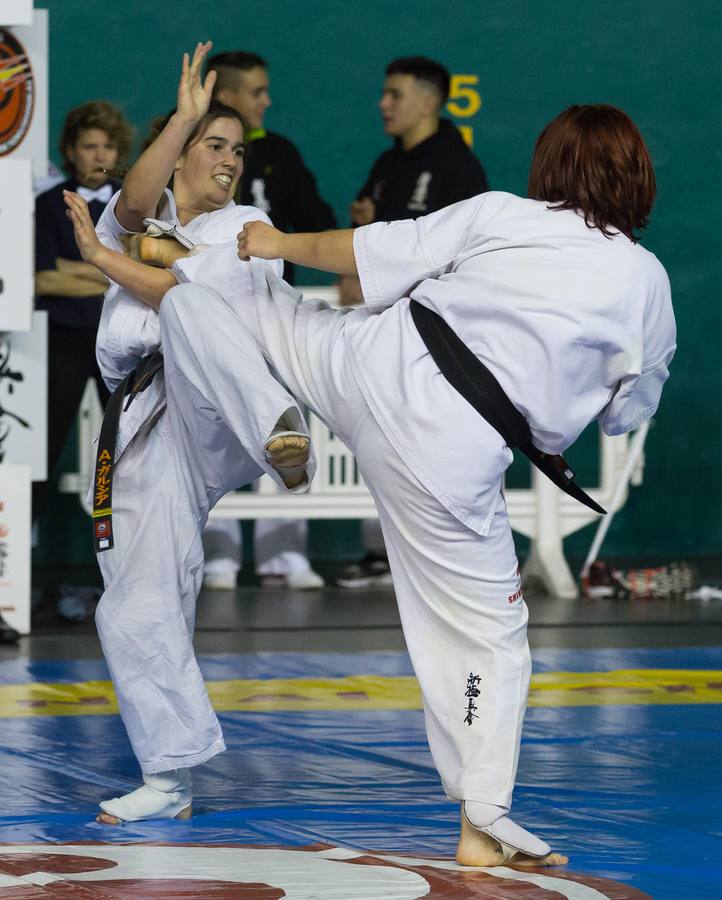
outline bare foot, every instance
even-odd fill
[[[306,479],[307,475],[305,468],[310,455],[310,441],[307,436],[295,434],[282,434],[275,437],[272,436],[266,445],[265,452],[266,459],[271,466],[277,470],[287,488],[297,487]]]
[[[95,821],[100,824],[115,826],[119,826],[125,821],[103,811],[101,811],[97,816]],[[174,819],[181,820],[189,819],[192,814],[192,805],[188,805],[175,816]]]
[[[566,865],[569,857],[553,852],[541,858],[528,856],[519,851],[508,858],[498,841],[478,830],[473,827],[462,813],[461,818],[461,832],[456,855],[456,862],[463,866],[486,867],[491,867],[499,865],[516,865],[541,867]]]
[[[95,821],[100,824],[111,825],[116,826],[121,825],[123,821],[114,816],[112,816],[104,812],[100,812],[97,816]]]

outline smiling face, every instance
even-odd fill
[[[113,143],[105,130],[98,128],[80,129],[78,137],[74,144],[67,147],[65,151],[68,161],[79,184],[92,189],[100,188],[108,179],[108,175],[95,171],[100,168],[111,169],[116,165],[118,158],[118,148]]]
[[[233,197],[243,170],[243,129],[239,120],[228,118],[217,118],[210,122],[204,131],[184,153],[177,162],[174,174],[173,191],[179,206],[190,208],[199,212],[208,212],[224,207]]]
[[[237,110],[253,130],[263,128],[265,112],[272,105],[269,93],[269,77],[265,68],[257,66],[248,70],[237,72],[237,84],[236,88],[226,87],[216,91],[216,96],[219,101]]]

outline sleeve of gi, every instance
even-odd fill
[[[101,243],[110,249],[123,253],[124,249],[120,237],[131,233],[118,222],[115,211],[121,192],[117,191],[113,196],[105,208],[96,226],[96,233]]]
[[[616,435],[632,431],[654,415],[658,407],[663,386],[669,376],[668,367],[676,349],[676,329],[671,300],[669,281],[663,268],[657,263],[659,273],[647,303],[643,325],[643,353],[641,370],[637,373],[630,374],[621,380],[611,401],[601,412],[598,419],[605,434]]]
[[[128,372],[132,371],[143,357],[158,347],[160,343],[160,325],[157,311],[138,300],[116,284],[112,284],[106,293],[96,341],[96,357],[105,383],[111,391]],[[96,227],[96,232],[100,241],[110,249],[123,253],[124,249],[120,237],[130,233],[116,220],[115,209],[121,192],[117,192],[106,206]]]
[[[457,203],[418,219],[375,223],[355,229],[353,240],[354,253],[365,302],[371,308],[382,309],[409,295],[423,279],[437,277],[450,269],[452,263],[483,223],[483,207],[488,194],[483,194]]]

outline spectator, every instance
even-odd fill
[[[394,138],[394,144],[375,161],[367,179],[351,206],[351,216],[353,225],[366,225],[376,221],[413,219],[488,190],[487,179],[482,165],[465,143],[458,130],[449,119],[441,118],[441,112],[448,98],[450,81],[449,73],[441,64],[424,57],[409,57],[395,60],[387,67],[380,107],[385,133]],[[338,585],[349,588],[391,585],[390,569],[378,521],[374,519],[362,522],[363,558],[346,566],[336,580]],[[357,276],[343,276],[338,283],[343,305],[354,305],[364,302]]]
[[[48,440],[47,473],[50,480],[75,418],[87,380],[94,378],[103,405],[109,397],[95,359],[95,341],[107,280],[97,268],[82,261],[76,245],[72,226],[65,213],[63,190],[77,191],[87,200],[92,220],[96,222],[119,184],[105,173],[125,161],[130,151],[132,129],[118,108],[105,101],[92,101],[70,111],[66,116],[59,143],[59,149],[68,178],[36,197],[35,228],[36,308],[48,311]],[[83,618],[90,589],[61,585],[59,610],[70,618]],[[47,494],[47,483],[37,482],[33,486],[33,517],[40,516]]]
[[[268,215],[276,227],[284,231],[318,231],[336,228],[336,220],[332,209],[319,195],[314,176],[306,167],[297,148],[287,138],[265,129],[265,114],[270,105],[268,66],[264,59],[253,53],[237,51],[218,54],[209,60],[208,69],[218,73],[213,98],[237,110],[248,124],[247,139],[249,146],[241,189],[240,202],[260,209]],[[324,585],[322,577],[311,569],[307,556],[307,521],[300,519],[281,520],[266,519],[256,521],[254,529],[256,570],[263,586],[299,589],[318,589]],[[234,519],[212,519],[204,532],[205,555],[204,586],[210,589],[233,589],[241,565],[242,549],[240,524]],[[293,267],[285,266],[284,277],[292,284],[294,279]]]

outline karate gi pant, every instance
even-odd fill
[[[223,342],[221,329],[215,325],[189,337],[184,347],[165,358],[164,369],[155,379],[165,379],[167,409],[149,433],[132,439],[115,466],[112,497],[114,548],[97,555],[106,587],[96,613],[98,631],[130,742],[143,772],[149,774],[200,764],[225,749],[221,728],[210,703],[192,644],[196,603],[203,576],[202,532],[210,509],[226,492],[256,479],[265,471],[278,479],[263,457],[264,445],[282,415],[292,429],[308,431],[294,400],[273,377],[253,340],[242,332],[236,321],[237,336],[231,348]],[[238,371],[242,372],[244,389],[237,391]]]
[[[250,308],[239,330],[221,296],[201,286],[189,284],[174,287],[162,301],[161,320],[165,358],[183,360],[200,334],[216,335],[223,343],[222,360],[237,360],[234,371],[226,373],[230,391],[235,391],[239,404],[249,389],[238,347],[246,329],[251,330],[273,368],[300,404],[313,409],[354,453],[365,482],[375,500],[386,543],[405,639],[421,687],[429,746],[444,787],[450,798],[474,800],[510,807],[531,670],[526,634],[528,613],[519,588],[519,572],[504,500],[500,496],[488,535],[482,537],[454,518],[414,475],[376,423],[345,358],[345,314],[316,301],[302,302],[299,294],[287,285],[254,316]],[[210,397],[214,359],[193,371],[193,389]],[[266,281],[256,294],[256,308]],[[473,447],[473,453],[484,453],[484,447]]]

